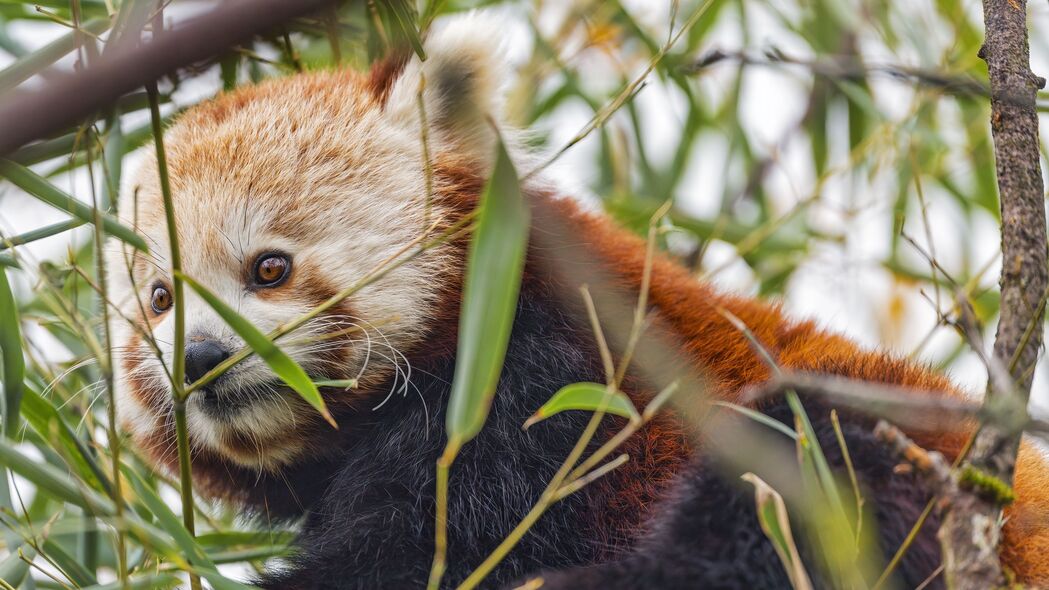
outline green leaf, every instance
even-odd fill
[[[226,578],[219,573],[214,563],[185,527],[180,519],[142,478],[136,471],[125,466],[123,472],[136,494],[143,503],[154,515],[160,528],[164,530],[178,546],[193,566],[193,570],[209,581],[216,590],[248,590],[250,587]]]
[[[127,152],[126,141],[123,131],[120,115],[123,111],[118,108],[113,110],[107,120],[103,156],[103,187],[100,205],[106,210],[116,210],[123,171],[123,159]]]
[[[31,195],[88,223],[94,223],[97,215],[101,220],[105,232],[142,251],[148,251],[148,247],[142,237],[110,215],[99,212],[62,191],[31,170],[12,161],[0,159],[0,175]]]
[[[302,368],[250,322],[231,308],[213,293],[193,279],[181,273],[176,274],[198,293],[269,367],[289,386],[293,389],[308,403],[316,409],[333,427],[337,426],[316,386]]]
[[[76,485],[68,475],[50,464],[27,457],[6,440],[0,439],[0,463],[32,483],[40,490],[50,495],[57,500],[66,502],[82,508],[90,512],[110,515],[115,513],[115,507],[110,499],[87,487]]]
[[[28,573],[29,569],[29,562],[23,559],[19,552],[23,553],[26,559],[30,561],[35,557],[36,552],[29,545],[22,545],[12,549],[10,554],[0,563],[0,580],[2,580],[11,586],[16,588],[21,585]]]
[[[337,380],[315,380],[314,384],[319,387],[327,387],[340,388],[345,390],[357,388],[358,384],[358,379],[339,379]]]
[[[171,588],[180,584],[181,580],[173,574],[169,574],[165,573],[132,577],[128,579],[128,583],[126,587],[121,582],[116,582],[98,585],[82,587],[80,590],[123,590],[125,587],[133,590],[151,590],[165,588]]]
[[[515,314],[528,237],[529,211],[520,189],[519,179],[503,143],[499,140],[496,147],[495,166],[481,197],[477,224],[469,250],[458,336],[457,356],[446,425],[449,438],[449,447],[460,445],[476,436],[485,422],[499,378]]]
[[[287,544],[280,545],[262,545],[254,546],[242,549],[226,550],[217,551],[209,554],[209,558],[216,564],[223,564],[258,561],[265,560],[275,557],[288,555],[292,550]]]
[[[7,67],[0,71],[0,92],[8,91],[46,68],[75,49],[77,31],[71,31],[37,50],[23,56]],[[108,29],[110,24],[108,19],[92,19],[81,25],[82,30],[98,35]]]
[[[634,421],[639,420],[640,416],[628,397],[620,391],[616,391],[609,395],[607,386],[602,384],[589,382],[572,383],[563,387],[559,390],[532,416],[524,423],[524,428],[528,428],[532,425],[563,411],[570,410],[583,410],[596,411],[602,407],[606,412],[624,417]]]
[[[755,421],[780,432],[796,441],[798,438],[798,433],[781,422],[765,414],[756,411],[752,409],[729,402],[718,401],[713,404],[721,406],[735,411]]]
[[[758,518],[761,528],[773,544],[784,566],[794,590],[811,590],[812,586],[799,554],[792,533],[784,501],[781,495],[758,476],[749,472],[742,475],[741,479],[755,485],[755,498]]]
[[[416,54],[420,60],[425,60],[426,56],[419,33],[415,26],[412,11],[404,0],[386,0],[385,4],[393,15],[398,25]]]
[[[235,89],[237,85],[239,67],[240,65],[240,54],[232,51],[220,59],[220,72],[224,92],[229,92]]]
[[[54,541],[51,537],[43,542],[43,553],[50,562],[52,562],[60,568],[65,575],[79,587],[94,585],[98,583],[93,573],[86,568],[63,548],[59,543]]]
[[[84,225],[85,221],[78,219],[71,219],[52,224],[11,237],[3,240],[0,244],[0,250],[5,250],[12,246],[17,246],[22,245],[57,235]]]
[[[285,530],[260,530],[258,531],[219,531],[203,533],[196,537],[197,543],[206,548],[217,548],[226,549],[239,546],[275,545],[287,545],[293,542],[296,536],[295,531]]]
[[[17,307],[5,270],[0,269],[0,353],[2,353],[3,369],[4,407],[3,432],[9,436],[17,428],[25,374],[25,367],[22,349],[20,324]]]
[[[124,465],[122,471],[135,494],[148,509],[156,520],[156,525],[169,535],[171,539],[182,551],[185,558],[195,566],[201,566],[214,569],[214,565],[204,551],[185,527],[182,521],[144,480],[136,471]]]
[[[111,487],[108,477],[98,464],[91,452],[75,434],[72,429],[52,402],[28,387],[23,390],[21,411],[24,418],[41,437],[46,437],[49,443],[57,450],[64,451],[63,456],[79,474],[81,480],[110,495]]]

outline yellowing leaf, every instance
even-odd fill
[[[747,472],[740,477],[755,486],[755,497],[758,519],[763,531],[773,544],[786,570],[794,590],[812,590],[812,585],[802,562],[793,537],[784,500],[780,494],[763,480],[753,473]]]

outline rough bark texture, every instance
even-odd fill
[[[1011,376],[1010,384],[991,377],[985,404],[992,419],[985,423],[974,442],[969,466],[1006,483],[1012,483],[1021,431],[992,418],[1006,408],[1025,408],[1042,340],[1043,298],[1049,278],[1043,181],[1041,177],[1036,93],[1046,82],[1033,74],[1030,68],[1025,0],[983,0],[986,37],[980,56],[987,62],[991,88],[991,117],[1002,220],[1001,308],[992,361]],[[940,531],[946,578],[950,588],[981,590],[1001,586],[1004,581],[996,550],[1000,535],[998,523],[1002,499],[977,488],[974,493],[954,498]]]

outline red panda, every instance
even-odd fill
[[[502,73],[493,32],[462,19],[434,32],[426,42],[428,59],[393,57],[365,73],[347,70],[303,74],[239,89],[189,109],[165,134],[183,269],[267,332],[312,309],[414,241],[431,221],[449,228],[475,207],[491,162],[495,138],[486,115],[497,112]],[[282,339],[279,345],[316,378],[359,380],[357,389],[321,388],[338,430],[280,382],[258,358],[250,357],[189,398],[187,408],[194,480],[199,493],[239,504],[265,519],[302,519],[296,554],[283,569],[270,570],[258,583],[271,588],[405,588],[425,585],[433,555],[434,463],[444,446],[444,412],[455,362],[457,320],[467,241],[460,238],[415,257]],[[569,411],[523,432],[522,423],[560,387],[578,381],[603,381],[602,362],[578,299],[577,286],[594,271],[627,296],[637,296],[645,264],[645,243],[601,215],[586,212],[540,179],[523,184],[536,214],[517,314],[490,417],[480,436],[465,447],[451,471],[448,584],[458,584],[483,560],[532,505],[579,435],[588,416]],[[629,463],[554,506],[485,581],[498,587],[542,573],[547,588],[783,587],[787,576],[754,517],[753,498],[706,457],[679,416],[659,416],[624,445]],[[958,390],[943,376],[786,317],[775,305],[716,292],[667,257],[655,257],[649,298],[654,331],[675,344],[673,359],[706,375],[714,399],[744,404],[743,392],[770,379],[769,367],[721,308],[740,318],[786,369],[830,374],[955,396]],[[125,429],[156,464],[177,470],[170,391],[163,367],[171,364],[173,333],[170,255],[156,160],[148,155],[121,198],[120,215],[149,241],[151,253],[142,256],[114,243],[107,265],[122,314],[136,321],[134,329],[116,316],[118,414]],[[848,413],[844,431],[871,502],[886,558],[894,553],[930,496],[916,476],[893,473],[894,458],[871,436],[871,419]],[[1001,551],[1004,561],[1026,584],[1049,585],[1049,499],[1045,466],[1035,449],[1023,446],[1015,485],[1019,500],[1009,511]],[[192,382],[245,345],[208,305],[186,290],[186,380]],[[899,581],[912,588],[936,572],[940,559],[933,517],[898,568]],[[914,433],[920,444],[954,458],[969,432]],[[823,403],[805,401],[832,464],[841,465]],[[433,192],[427,195],[418,98],[421,87],[431,145]],[[651,376],[631,372],[622,389],[640,404],[659,387]],[[781,400],[760,408],[778,420],[792,420]],[[615,433],[616,420],[604,421],[598,440]],[[527,170],[530,157],[515,148],[515,160]],[[163,364],[142,334],[152,334]]]

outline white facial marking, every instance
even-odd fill
[[[418,238],[431,222],[452,212],[433,206],[426,191],[417,102],[420,75],[426,75],[431,153],[484,164],[490,159],[493,134],[485,121],[486,112],[497,112],[495,96],[502,79],[498,56],[491,53],[499,31],[489,20],[466,17],[450,23],[427,40],[428,62],[410,61],[382,106],[369,94],[362,77],[344,71],[302,75],[251,87],[188,111],[165,134],[183,269],[266,334],[312,309],[321,297],[355,284]],[[404,353],[420,342],[440,301],[442,281],[455,274],[458,257],[439,247],[389,271],[381,280],[354,293],[338,311],[321,316],[277,342],[316,379],[361,376],[365,390],[404,370]],[[120,313],[150,330],[160,352],[160,360],[118,313],[112,320],[114,339],[125,346],[117,350],[118,412],[125,427],[140,441],[169,427],[170,393],[163,366],[173,366],[174,312],[153,313],[149,297],[155,283],[171,287],[169,246],[155,158],[149,153],[125,188],[120,201],[120,217],[144,235],[151,248],[129,274],[130,250],[111,242],[107,265]],[[309,451],[309,440],[293,434],[318,421],[317,413],[286,388],[257,356],[250,356],[207,389],[193,394],[186,405],[191,444],[248,467],[276,470]],[[244,347],[242,339],[189,287],[184,289],[186,337],[214,340],[231,353]],[[292,271],[286,283],[268,290],[249,285],[253,261],[260,253],[277,251],[290,256]],[[315,339],[320,333],[347,330],[344,339]],[[370,411],[387,392],[360,403],[361,411]],[[248,450],[232,448],[235,439],[248,444]],[[337,352],[341,361],[333,367],[330,356]]]

